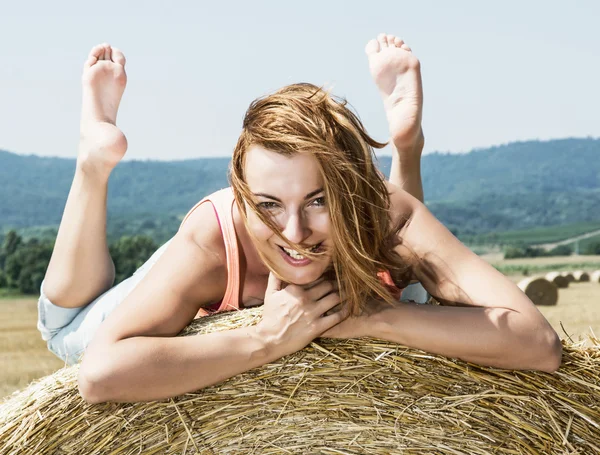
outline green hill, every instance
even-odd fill
[[[435,215],[458,235],[466,236],[495,231],[522,230],[530,228],[600,221],[600,139],[585,139],[518,142],[462,154],[433,153],[422,157],[422,172],[426,203]],[[165,162],[153,161],[129,161],[119,164],[111,177],[109,188],[109,231],[114,232],[150,232],[155,229],[168,236],[177,228],[180,217],[204,196],[227,185],[228,158],[200,159]],[[0,151],[0,232],[12,227],[23,228],[46,226],[50,230],[59,223],[72,179],[75,165],[75,159],[49,158],[32,155],[26,156]],[[388,173],[391,157],[380,157],[380,169]]]

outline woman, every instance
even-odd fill
[[[125,85],[124,56],[119,50],[103,44],[94,48],[84,68],[81,141],[75,176],[41,293],[39,327],[52,350],[65,358],[86,350],[79,373],[79,390],[87,402],[160,400],[208,386],[301,349],[317,337],[345,338],[371,336],[473,362],[504,368],[555,371],[561,363],[561,346],[556,334],[526,296],[513,283],[462,245],[423,205],[419,170],[423,138],[420,125],[422,97],[419,63],[403,40],[383,34],[366,46],[370,69],[384,101],[395,151],[390,183],[385,182],[372,163],[372,147],[383,147],[368,136],[357,117],[341,102],[310,84],[296,84],[253,102],[246,114],[241,135],[234,151],[231,169],[231,187],[209,196],[189,212],[176,235],[124,284],[111,288],[115,273],[106,244],[106,192],[109,174],[126,151],[126,139],[115,125],[117,110]],[[175,337],[193,318],[209,309],[220,311],[264,303],[262,320],[256,326],[192,337]],[[395,300],[410,281],[417,281],[444,306],[414,305]]]

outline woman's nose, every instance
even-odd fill
[[[297,243],[302,243],[302,241],[310,236],[311,232],[308,226],[307,220],[303,216],[299,215],[292,215],[288,217],[283,233],[286,238],[292,242]]]

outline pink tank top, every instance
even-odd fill
[[[197,316],[204,316],[220,312],[238,310],[240,309],[240,276],[239,251],[233,219],[233,206],[235,199],[231,187],[229,187],[218,191],[206,197],[196,204],[186,215],[181,224],[182,225],[196,208],[206,202],[212,203],[223,237],[226,252],[227,268],[227,286],[223,299],[219,302],[198,311]],[[378,273],[378,276],[396,298],[399,298],[402,290],[396,287],[391,277],[390,273],[386,270]]]
[[[223,237],[226,252],[227,270],[227,287],[223,299],[219,302],[198,311],[197,316],[205,316],[217,312],[230,311],[239,309],[240,284],[240,273],[239,252],[233,219],[232,208],[235,201],[231,187],[229,187],[218,191],[206,197],[199,202],[190,210],[181,223],[182,225],[195,209],[205,202],[212,203]]]

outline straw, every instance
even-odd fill
[[[62,369],[16,393],[0,404],[0,454],[104,454],[119,455],[142,454],[416,454],[600,454],[600,340],[590,336],[588,343],[564,344],[563,364],[557,373],[514,371],[483,367],[370,338],[342,340],[318,339],[300,351],[207,388],[172,399],[147,403],[121,404],[112,403],[89,405],[78,395],[77,382],[78,366]],[[261,317],[262,307],[199,318],[185,329],[181,336],[189,336],[255,324]],[[172,371],[175,381],[179,372]]]

